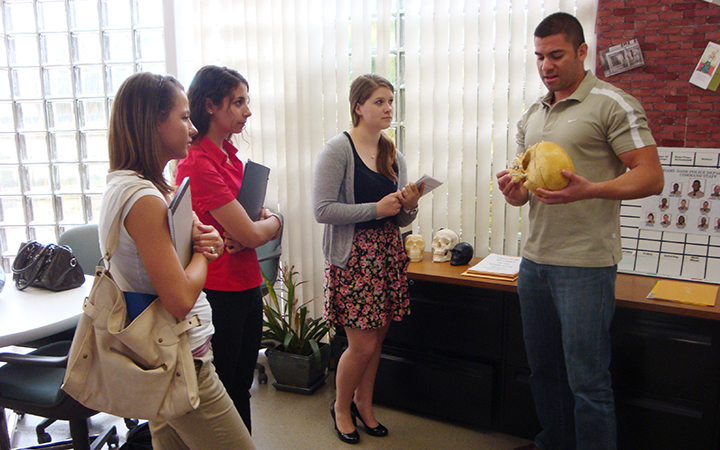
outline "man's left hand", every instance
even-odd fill
[[[591,192],[593,184],[585,178],[570,171],[563,169],[561,174],[569,180],[569,184],[563,189],[554,191],[538,188],[535,197],[538,201],[549,205],[556,204],[565,204],[585,199],[592,198]]]

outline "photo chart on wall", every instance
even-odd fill
[[[664,169],[665,185],[660,195],[634,201],[623,201],[621,208],[621,225],[623,258],[618,267],[620,272],[720,283],[720,149],[659,148],[660,159]]]

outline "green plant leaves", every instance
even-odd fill
[[[273,341],[282,346],[285,352],[306,356],[312,355],[317,365],[321,365],[319,342],[326,336],[330,328],[323,317],[313,319],[309,317],[307,307],[313,300],[301,304],[295,297],[296,288],[307,281],[296,281],[295,276],[300,275],[294,270],[294,266],[283,265],[280,272],[282,283],[281,287],[277,290],[264,273],[262,275],[268,288],[268,292],[263,301],[264,320],[263,339]]]

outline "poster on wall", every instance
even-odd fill
[[[695,67],[692,75],[689,82],[701,88],[716,91],[720,82],[720,71],[717,70],[720,63],[720,45],[712,42],[709,42],[705,50],[698,63]]]
[[[599,56],[604,72],[604,76],[611,76],[639,67],[644,66],[644,61],[638,41],[635,39],[600,51]]]
[[[679,278],[718,283],[720,279],[720,149],[660,148],[659,152],[665,176],[665,185],[662,194],[638,200],[623,202],[621,208],[621,225],[623,258],[618,267],[622,271],[673,278]]]

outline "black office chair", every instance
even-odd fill
[[[277,238],[257,248],[256,251],[262,273],[273,283],[276,281],[278,272],[280,259],[282,252],[281,240],[284,229],[284,222]],[[264,280],[261,286],[262,294],[265,295],[268,293],[267,286]],[[284,221],[284,217],[279,213],[275,212],[280,218]]]
[[[96,450],[107,444],[109,448],[117,448],[119,441],[116,428],[112,426],[93,439],[89,435],[88,418],[98,413],[83,406],[61,390],[71,341],[60,341],[42,347],[26,355],[14,353],[0,353],[0,362],[7,363],[0,368],[0,450],[11,450],[11,445],[5,415],[5,407],[18,412],[51,419],[69,421],[70,426],[71,442],[59,442],[39,448],[67,448],[70,443],[75,450]]]
[[[262,273],[273,283],[277,280],[277,276],[279,269],[280,259],[282,252],[282,248],[281,244],[284,227],[284,218],[280,213],[274,212],[283,220],[283,225],[277,238],[257,248],[256,251]],[[256,369],[258,372],[258,382],[261,384],[267,384],[268,378],[265,367],[260,363],[256,363]],[[267,283],[263,280],[261,287],[263,297],[268,294]]]
[[[95,268],[102,259],[102,254],[99,246],[98,229],[98,224],[86,224],[71,228],[62,233],[59,238],[58,244],[70,247],[73,253],[86,275],[94,275]],[[27,347],[38,348],[59,341],[71,340],[74,334],[75,328],[73,328],[39,340],[24,344],[23,345]],[[36,432],[39,444],[50,442],[51,436],[46,432],[46,428],[56,421],[52,418],[48,418],[36,426]],[[127,428],[131,429],[138,424],[138,419],[124,419]]]

